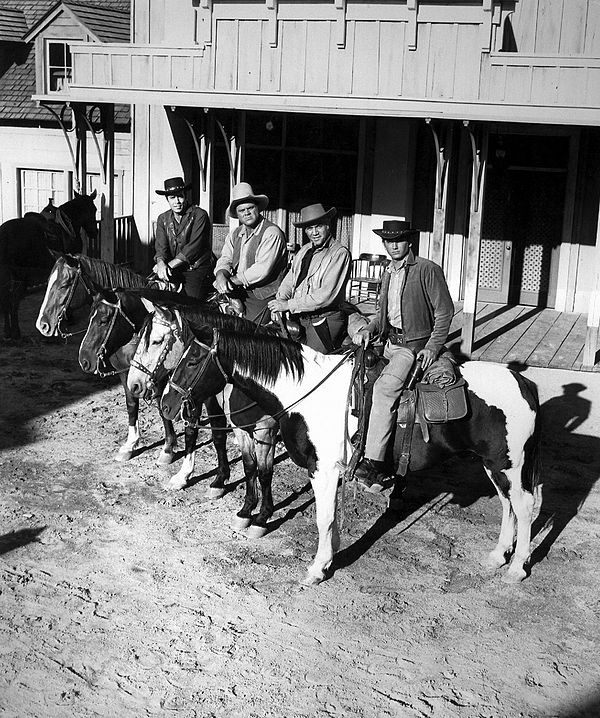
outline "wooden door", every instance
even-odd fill
[[[561,240],[565,197],[566,177],[565,172],[528,168],[511,168],[501,173],[490,173],[486,191],[482,240],[478,298],[482,301],[549,307],[554,307],[559,248]]]

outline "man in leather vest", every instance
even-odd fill
[[[310,241],[300,249],[279,288],[276,298],[269,302],[270,312],[289,312],[304,328],[303,343],[319,352],[328,353],[339,348],[346,334],[346,313],[341,309],[345,302],[346,288],[350,273],[351,255],[331,234],[331,226],[336,214],[336,208],[330,208],[327,212],[321,203],[302,208],[299,221],[294,223],[296,227],[302,227]]]
[[[212,233],[210,220],[205,210],[189,202],[185,194],[191,185],[185,183],[182,177],[174,177],[164,181],[164,189],[155,191],[166,198],[171,210],[160,214],[157,220],[155,238],[155,262],[154,271],[159,279],[177,286],[182,286],[186,295],[205,301],[211,289],[213,278],[212,268],[214,263],[212,252]]]
[[[381,237],[391,261],[382,278],[378,310],[374,318],[352,337],[355,344],[367,346],[373,336],[379,336],[384,343],[384,357],[389,361],[374,384],[371,410],[367,433],[364,458],[355,470],[355,477],[359,484],[371,492],[379,492],[385,479],[384,462],[388,444],[394,430],[398,402],[405,380],[416,358],[421,360],[423,369],[427,370],[439,355],[447,338],[454,312],[454,307],[442,269],[435,263],[420,257],[415,257],[410,248],[410,243],[418,234],[407,221],[383,221],[383,229],[372,230]]]
[[[267,195],[256,195],[250,184],[243,182],[233,187],[232,200],[228,209],[228,215],[240,221],[240,226],[229,233],[224,243],[221,255],[216,264],[214,285],[218,292],[241,300],[244,307],[244,316],[248,319],[264,324],[270,321],[268,302],[274,298],[287,266],[287,253],[284,233],[278,226],[263,217],[261,213],[268,205]]]

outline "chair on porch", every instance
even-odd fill
[[[389,261],[388,257],[384,255],[362,253],[359,258],[352,261],[352,265],[349,292],[349,299],[358,303],[373,301],[376,305],[383,273]]]

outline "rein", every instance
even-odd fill
[[[170,385],[183,397],[181,409],[182,418],[186,421],[184,414],[188,411],[186,407],[191,406],[192,412],[197,408],[191,396],[192,389],[198,384],[200,378],[206,371],[211,361],[215,363],[226,382],[231,382],[230,378],[223,368],[218,356],[218,347],[219,333],[217,329],[213,327],[213,340],[210,347],[194,337],[192,341],[179,360],[173,373],[176,371],[194,342],[208,352],[199,369],[194,375],[187,389],[175,384],[170,379]],[[313,387],[298,399],[271,416],[276,421],[307,398],[326,382],[336,371],[354,355],[355,349],[351,348],[333,368]],[[237,429],[253,428],[256,422],[244,425],[235,425]],[[213,431],[232,431],[233,427],[213,427]],[[240,413],[246,409],[242,409],[235,413]],[[252,405],[256,405],[255,401]]]
[[[81,281],[87,293],[91,296],[93,292],[92,288],[87,283],[85,279],[80,265],[78,265],[74,280],[69,288],[66,298],[61,307],[57,320],[57,330],[62,339],[66,339],[70,337],[85,333],[88,329],[84,329],[76,332],[64,332],[61,327],[62,322],[65,318],[67,312],[76,290],[77,284]]]

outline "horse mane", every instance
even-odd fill
[[[89,257],[85,255],[78,255],[79,264],[86,275],[98,285],[105,288],[113,288],[117,287],[128,288],[132,288],[145,287],[148,283],[144,277],[123,266],[115,265],[106,261]]]
[[[218,349],[222,354],[244,374],[266,383],[273,383],[280,374],[283,368],[299,381],[304,377],[304,362],[302,352],[302,345],[295,341],[271,334],[250,334],[229,329],[224,327],[220,333]]]

